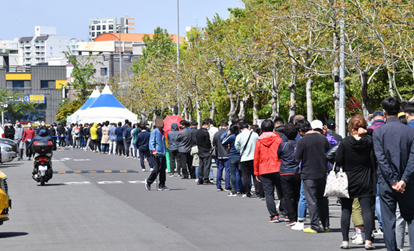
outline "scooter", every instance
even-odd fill
[[[46,142],[35,141],[33,144],[33,148],[35,155],[33,163],[34,167],[32,172],[33,176],[32,176],[35,181],[40,182],[40,185],[43,186],[53,177],[52,160],[53,152],[53,142],[50,141]]]

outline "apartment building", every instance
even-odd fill
[[[92,41],[97,37],[102,34],[107,33],[129,33],[134,31],[135,30],[134,25],[135,27],[135,18],[121,17],[123,18],[117,18],[113,17],[115,18],[102,18],[90,19],[89,22],[89,41]]]

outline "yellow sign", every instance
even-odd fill
[[[6,80],[31,80],[31,74],[29,73],[10,73],[6,74]]]
[[[65,80],[56,80],[55,83],[55,88],[58,89],[62,89],[63,84],[64,85],[66,89],[67,85],[67,81]]]
[[[38,102],[39,101],[43,101],[43,103],[45,99],[44,95],[30,95],[30,101]]]

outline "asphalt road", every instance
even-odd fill
[[[217,192],[215,186],[197,186],[193,180],[182,180],[178,177],[168,178],[166,184],[171,191],[156,191],[154,182],[151,192],[146,190],[143,183],[150,171],[142,172],[138,160],[115,156],[102,155],[84,151],[83,150],[57,150],[53,157],[53,167],[55,171],[65,171],[132,170],[139,173],[75,173],[55,174],[52,180],[44,187],[39,186],[31,177],[32,161],[14,161],[9,164],[0,164],[0,170],[8,175],[9,192],[13,201],[13,207],[10,213],[10,220],[0,227],[0,250],[153,250],[307,250],[338,250],[342,239],[340,231],[340,206],[330,205],[331,233],[307,234],[300,231],[293,231],[283,223],[268,223],[269,217],[264,201],[255,198],[227,197],[227,192]],[[377,250],[386,250],[382,238],[376,238],[375,243]],[[363,246],[354,246],[350,248],[364,250]]]

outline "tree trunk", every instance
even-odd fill
[[[196,116],[198,124],[198,128],[202,127],[201,126],[201,113],[200,100],[198,90],[196,86],[195,90],[196,98]]]
[[[236,112],[236,107],[232,91],[231,92],[229,81],[228,83],[227,79],[224,74],[224,68],[221,59],[217,59],[216,64],[217,67],[220,75],[222,78],[228,95],[230,102],[230,110],[228,114],[227,115],[230,121],[232,120]]]
[[[258,121],[259,117],[257,113],[258,111],[258,100],[255,98],[254,97],[253,104],[253,123],[251,124],[256,125],[258,124]]]
[[[210,113],[210,118],[214,121],[215,114],[216,110],[216,107],[214,98],[212,98],[212,101]]]
[[[368,121],[369,117],[370,109],[369,98],[367,90],[368,88],[368,73],[364,71],[362,71],[360,72],[361,90],[362,108],[364,118]]]
[[[272,112],[271,116],[272,120],[279,116],[279,94],[277,76],[277,72],[275,68],[273,68],[272,71],[273,78],[272,79],[272,83],[271,94],[272,102],[271,104]]]
[[[311,77],[309,77],[306,83],[306,93],[307,115],[307,119],[309,122],[313,121],[313,110],[312,93],[312,85],[314,81],[313,80]]]
[[[296,101],[296,66],[293,66],[293,70],[294,74],[292,74],[292,78],[291,81],[288,86],[290,93],[290,97],[289,114],[289,118],[296,115],[297,104]]]
[[[245,114],[246,110],[245,106],[248,99],[248,97],[243,97],[241,101],[240,99],[240,108],[239,113],[238,115],[239,119],[245,119]]]

